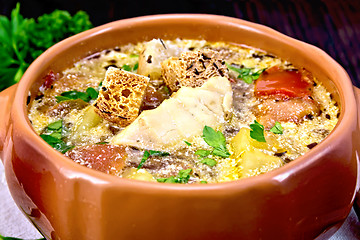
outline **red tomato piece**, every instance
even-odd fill
[[[46,89],[50,88],[53,83],[54,83],[57,78],[55,74],[51,69],[48,74],[44,77],[45,80],[42,86],[45,90]]]
[[[125,165],[125,161],[127,156],[124,146],[119,146],[104,144],[96,144],[92,145],[77,147],[65,153],[65,155],[72,159],[79,164],[102,172],[110,174],[115,174],[119,172]]]
[[[312,84],[304,73],[297,71],[292,71],[281,69],[277,67],[272,67],[262,73],[255,83],[255,95],[258,97],[269,97],[274,98],[280,100],[284,100],[294,98],[302,98],[311,95],[312,88]]]

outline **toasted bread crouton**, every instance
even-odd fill
[[[210,77],[214,77],[219,76],[228,78],[228,70],[225,64],[225,61],[222,60],[219,53],[210,49],[203,49],[195,52],[191,51],[183,52],[179,58],[175,57],[172,57],[162,62],[162,75],[165,82],[172,91],[177,91],[181,86],[194,87],[199,87],[203,85]]]
[[[96,107],[95,112],[107,120],[118,124],[123,127],[127,126],[137,118],[144,93],[150,78],[122,70],[110,66],[106,72],[105,78],[102,84],[102,88],[100,89],[98,97],[93,105]]]

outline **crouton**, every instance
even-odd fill
[[[194,87],[199,87],[203,85],[210,77],[214,77],[219,76],[228,78],[228,70],[225,64],[225,61],[222,60],[219,53],[210,49],[203,49],[198,51],[193,52],[191,51],[183,52],[180,57],[172,57],[162,62],[162,75],[165,82],[172,91],[177,91],[181,86]]]
[[[144,76],[118,69],[119,68],[110,67],[107,71],[98,96],[94,104],[96,113],[111,122],[118,124],[123,128],[133,122],[137,117],[139,113],[139,110],[145,90],[149,82],[149,78]]]

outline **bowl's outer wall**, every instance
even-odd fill
[[[214,239],[313,239],[328,228],[344,221],[351,208],[356,185],[357,167],[355,141],[358,137],[356,107],[350,80],[342,68],[320,50],[284,36],[268,28],[236,19],[226,17],[202,15],[168,15],[118,21],[89,31],[66,40],[49,49],[30,66],[19,85],[11,113],[11,126],[7,134],[11,136],[7,141],[3,156],[8,184],[15,201],[22,210],[48,239]],[[51,148],[34,133],[26,116],[26,98],[29,89],[36,90],[41,83],[43,77],[49,70],[60,71],[92,52],[131,42],[149,40],[156,37],[170,39],[178,37],[206,39],[212,41],[227,41],[254,46],[284,58],[313,72],[333,94],[340,104],[342,117],[334,132],[305,156],[275,171],[256,177],[229,183],[187,186],[138,182],[103,174],[76,164]]]

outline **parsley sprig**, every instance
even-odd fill
[[[226,144],[226,140],[224,136],[220,131],[216,131],[212,128],[208,126],[205,126],[203,130],[203,138],[206,143],[213,148],[212,150],[208,150],[200,149],[195,152],[195,155],[197,155],[201,158],[200,162],[207,165],[211,167],[215,166],[217,163],[217,161],[207,156],[212,155],[224,158],[226,158],[230,156],[230,154],[227,149]]]
[[[86,89],[86,92],[80,92],[75,90],[63,92],[60,96],[55,96],[56,99],[58,103],[63,101],[80,99],[86,102],[88,102],[91,100],[95,100],[98,96],[98,91],[91,87],[90,87]]]
[[[16,6],[12,11],[10,20],[5,16],[0,16],[0,91],[14,84],[20,80],[23,74],[32,61],[48,48],[59,41],[77,33],[84,31],[92,27],[89,17],[85,12],[81,11],[72,16],[67,11],[55,10],[54,12],[40,16],[37,20],[24,18],[20,13],[20,5],[18,2]]]
[[[283,134],[283,129],[281,125],[278,121],[276,121],[274,126],[270,129],[270,132],[273,132],[275,134]]]
[[[172,176],[168,178],[161,178],[157,179],[157,182],[164,183],[180,183],[185,184],[183,183],[188,183],[188,182],[190,178],[190,174],[192,171],[192,169],[183,169],[185,170],[180,170],[177,176]]]
[[[259,142],[266,142],[264,135],[264,126],[259,123],[255,119],[253,124],[250,124],[251,131],[250,132],[250,137],[258,141]]]
[[[62,139],[63,137],[63,122],[62,120],[58,120],[48,125],[43,134],[39,136],[52,147],[58,151],[62,153],[64,153],[72,149],[74,146],[67,145]]]
[[[262,69],[254,72],[254,69],[250,68],[240,67],[241,68],[236,67],[233,65],[227,64],[228,69],[232,70],[238,73],[239,75],[236,77],[240,79],[249,84],[253,83],[254,80],[258,79],[261,73],[267,69]]]
[[[226,158],[230,156],[230,154],[227,149],[226,146],[226,140],[224,136],[220,131],[216,131],[212,128],[208,126],[205,126],[203,130],[203,136],[202,136],[205,142],[210,146],[214,148],[211,154],[224,158]]]
[[[146,161],[150,156],[167,156],[171,154],[167,152],[166,152],[150,150],[146,150],[144,153],[140,163],[137,168],[138,169],[140,169]]]
[[[250,137],[258,141],[259,142],[266,142],[266,140],[264,134],[264,126],[255,120],[253,124],[250,124],[251,131],[250,132]],[[275,134],[283,134],[283,129],[280,123],[276,121],[275,124],[269,131],[274,133]]]

